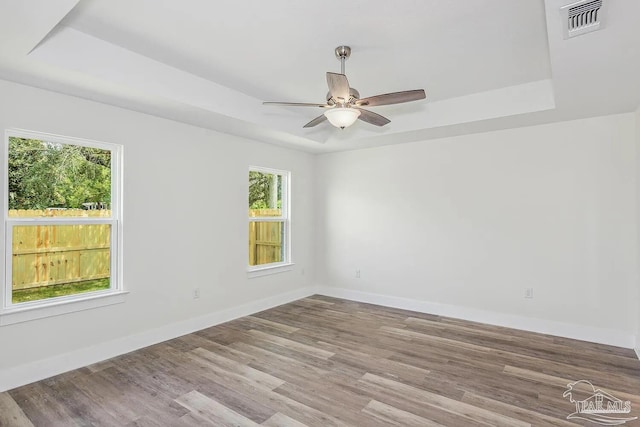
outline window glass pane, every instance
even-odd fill
[[[111,150],[86,147],[77,145],[47,142],[43,140],[9,137],[8,164],[8,179],[9,191],[8,195],[9,217],[40,217],[63,216],[71,217],[98,216],[111,216],[109,211],[111,202]]]
[[[283,176],[278,174],[274,174],[255,171],[249,171],[249,217],[268,216],[282,216],[282,194]]]
[[[284,222],[280,221],[276,222],[265,222],[249,221],[249,265],[252,266],[280,262],[284,262],[284,245],[283,245]]]
[[[13,225],[12,256],[12,303],[18,303],[108,289],[110,288],[110,266],[111,224],[75,224],[73,225]]]

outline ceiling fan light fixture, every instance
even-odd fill
[[[343,129],[352,125],[357,120],[361,113],[358,109],[351,108],[345,107],[340,107],[338,108],[334,108],[327,110],[324,114],[330,123],[334,126]]]
[[[328,91],[325,104],[293,102],[264,102],[262,104],[299,107],[318,107],[324,109],[324,113],[305,124],[302,128],[309,128],[314,127],[328,120],[332,126],[343,129],[352,125],[358,119],[375,126],[381,127],[391,122],[388,118],[362,107],[370,107],[403,103],[425,99],[426,95],[423,89],[405,91],[376,95],[361,99],[358,91],[350,86],[345,71],[344,65],[351,52],[351,48],[347,46],[339,46],[335,51],[336,57],[341,61],[341,73],[326,72]],[[592,0],[595,2],[604,0]]]

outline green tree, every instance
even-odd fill
[[[249,171],[249,209],[258,209],[279,208],[281,204],[282,176],[255,171]]]
[[[9,142],[9,209],[43,209],[51,207],[82,208],[82,203],[102,203],[109,204],[111,200],[111,153],[107,150],[76,145],[52,143],[38,140],[10,137]]]

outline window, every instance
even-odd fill
[[[290,265],[290,246],[289,186],[290,176],[289,172],[263,168],[251,167],[249,171],[249,195],[248,199],[249,239],[248,262],[250,271],[262,270]]]
[[[121,147],[117,145],[17,130],[6,132],[5,180],[5,271],[3,299],[1,314],[40,308],[118,294],[122,289],[120,274],[119,249],[121,240],[120,205],[120,173]]]

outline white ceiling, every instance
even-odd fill
[[[0,77],[230,133],[314,152],[344,150],[635,110],[640,104],[640,27],[633,22],[640,12],[638,0],[606,0],[605,29],[564,41],[559,10],[571,0],[356,0],[352,1],[246,0],[81,0],[24,0],[0,2]],[[307,130],[301,126],[322,112],[318,109],[263,106],[260,101],[324,102],[326,91],[325,71],[339,72],[340,66],[332,50],[343,43],[354,49],[345,69],[351,84],[364,96],[410,89],[425,88],[427,101],[371,108],[393,121],[382,129],[360,121],[343,132],[326,124]]]

